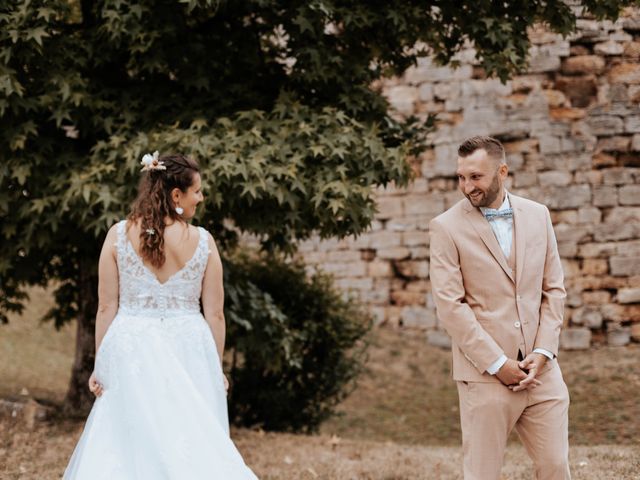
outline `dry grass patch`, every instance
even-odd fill
[[[362,440],[342,440],[338,442],[326,435],[309,436],[267,433],[244,430],[235,430],[233,436],[246,461],[262,480],[429,480],[461,480],[461,449],[457,447],[412,446]],[[66,421],[38,425],[34,430],[27,430],[18,423],[0,420],[0,480],[59,480],[82,430],[82,423]],[[588,447],[582,446],[571,449],[571,465],[574,477],[581,480],[600,480],[605,479],[628,480],[638,479],[640,448],[629,446],[606,446]],[[521,446],[513,444],[508,447],[503,474],[503,480],[530,480],[533,476],[532,464]]]

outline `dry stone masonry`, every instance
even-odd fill
[[[356,238],[329,241],[311,240],[299,246],[305,260],[334,275],[339,287],[354,293],[367,306],[376,322],[425,331],[430,343],[445,347],[450,344],[448,337],[439,327],[430,290],[428,221],[461,199],[454,176],[457,145],[465,138],[479,134],[492,135],[504,141],[510,173],[508,188],[515,193],[545,203],[551,210],[566,279],[567,296],[562,347],[571,349],[586,348],[595,343],[621,345],[640,340],[640,9],[627,9],[619,20],[598,22],[581,14],[577,33],[565,39],[540,27],[531,30],[530,70],[503,85],[499,80],[486,77],[470,47],[459,55],[460,67],[456,69],[438,66],[425,57],[403,77],[386,82],[383,89],[397,115],[423,117],[437,113],[437,128],[429,137],[431,147],[412,162],[417,177],[406,190],[390,187],[377,192],[378,213],[369,232]]]

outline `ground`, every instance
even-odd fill
[[[412,479],[462,479],[460,437],[456,391],[450,376],[450,352],[428,346],[420,334],[379,328],[372,335],[367,370],[350,396],[338,408],[338,415],[324,424],[319,434],[308,436],[235,429],[232,435],[247,462],[262,479],[354,479],[389,480]],[[640,479],[640,446],[637,436],[640,425],[640,345],[619,348],[605,347],[584,352],[561,352],[560,363],[571,394],[570,425],[571,461],[574,478],[588,480],[613,479],[617,480]],[[42,401],[56,403],[63,399],[71,368],[74,333],[72,324],[57,332],[48,324],[38,324],[37,320],[49,305],[50,298],[47,291],[34,289],[29,307],[22,317],[13,316],[9,325],[0,326],[0,399],[18,396],[21,391]],[[83,422],[52,418],[31,428],[18,418],[0,417],[0,479],[59,479],[82,429]],[[511,480],[533,478],[531,462],[514,435],[508,449],[502,478]]]

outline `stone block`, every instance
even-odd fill
[[[571,241],[578,242],[578,243],[583,241],[589,236],[590,230],[589,226],[581,226],[579,227],[574,225],[563,223],[559,223],[554,226],[556,237],[559,242]],[[556,215],[561,212],[556,212],[555,211]]]
[[[406,291],[416,292],[420,292],[421,294],[425,294],[430,291],[431,287],[430,283],[428,280],[415,277],[419,279],[413,279],[406,282],[405,287]],[[426,303],[426,295],[424,300]],[[428,275],[428,269],[427,272]]]
[[[402,308],[400,316],[402,326],[409,328],[420,328],[425,329],[434,328],[436,325],[436,317],[434,312],[423,307],[410,306]]]
[[[613,66],[609,71],[608,76],[610,82],[615,83],[638,84],[640,83],[640,64],[624,62]]]
[[[375,260],[368,264],[368,276],[373,277],[387,277],[392,276],[393,272],[391,264],[389,261]]]
[[[640,152],[640,134],[635,134],[632,139],[631,146],[631,150],[633,150],[635,152]]]
[[[395,270],[398,275],[407,279],[410,278],[428,278],[429,272],[429,262],[425,260],[421,261],[409,261],[395,262],[394,264]]]
[[[612,56],[622,55],[625,49],[622,44],[612,40],[608,40],[608,41],[595,44],[594,47],[594,52],[599,55]]]
[[[561,258],[561,263],[565,279],[570,279],[579,275],[580,271],[579,265],[578,261],[565,258]]]
[[[607,207],[616,206],[618,203],[618,197],[617,190],[614,186],[606,185],[604,186],[595,186],[593,189],[593,205],[600,207]]]
[[[528,72],[533,73],[539,73],[559,70],[561,63],[560,57],[551,50],[549,49],[539,47],[534,45],[535,46],[530,47],[529,54],[529,65]]]
[[[505,151],[507,155],[515,153],[522,153],[527,154],[536,153],[538,150],[539,143],[537,139],[531,138],[532,139],[527,139],[504,142]]]
[[[445,204],[444,200],[441,195],[427,194],[411,194],[406,194],[402,201],[403,205],[403,209],[406,215],[426,215],[434,217],[445,210],[444,206]]]
[[[571,185],[567,187],[550,187],[548,191],[549,195],[547,202],[548,207],[554,209],[564,209],[577,208],[591,203],[591,189],[589,185]]]
[[[596,146],[596,151],[601,152],[601,151],[610,152],[625,152],[629,151],[629,147],[632,139],[628,136],[613,136],[607,137],[599,138]]]
[[[584,303],[591,305],[600,305],[607,304],[611,302],[612,296],[610,292],[606,290],[596,290],[594,291],[583,291],[581,296]]]
[[[552,222],[555,224],[563,223],[572,225],[578,223],[578,210],[561,210],[559,211],[555,211],[551,213]],[[576,238],[572,235],[563,238],[563,240],[570,238]]]
[[[614,240],[626,240],[636,238],[640,235],[640,226],[633,222],[628,222],[623,224],[617,223],[611,223],[607,222],[594,227],[593,236],[596,241],[602,242]]]
[[[590,348],[592,334],[590,328],[564,328],[560,335],[560,347],[565,350],[584,350]]]
[[[387,259],[390,260],[401,260],[410,258],[411,254],[410,250],[405,247],[390,247],[386,248],[382,248],[378,250],[378,257],[383,260]]]
[[[424,246],[429,244],[429,240],[428,235],[425,231],[407,231],[402,233],[402,245],[409,247],[420,246]]]
[[[564,242],[558,242],[558,251],[560,256],[564,258],[572,258],[576,256],[578,251],[577,242],[573,241],[568,241]]]
[[[640,342],[640,323],[637,323],[630,326],[631,339],[636,342]]]
[[[603,324],[603,317],[598,307],[586,306],[575,310],[572,315],[572,324],[579,325],[586,327],[590,329],[600,329]]]
[[[635,288],[623,288],[618,290],[617,295],[617,302],[621,304],[625,304],[640,303],[640,286]]]
[[[566,58],[562,63],[562,72],[569,75],[584,74],[600,74],[604,69],[605,65],[605,61],[601,56],[595,55],[580,55]]]
[[[572,180],[572,176],[569,172],[556,170],[558,171],[548,171],[542,172],[538,174],[538,180],[541,186],[545,186],[549,185],[558,186],[565,186],[570,184]]]
[[[628,206],[624,207],[617,207],[610,210],[604,219],[608,222],[622,224],[628,222],[636,222],[640,223],[640,207],[631,207]]]
[[[537,184],[537,173],[535,172],[520,171],[515,173],[513,179],[514,187],[521,188],[533,186]]]
[[[592,99],[596,97],[598,89],[597,88],[597,81],[595,75],[588,75],[584,76],[573,77],[563,76],[558,76],[556,81],[555,88],[562,91],[569,99],[573,107],[578,107],[583,108],[589,106]]]
[[[575,308],[582,306],[583,302],[581,293],[574,290],[567,291],[566,301],[565,302],[566,306],[570,307]],[[565,316],[566,319],[566,313]]]
[[[640,275],[640,257],[632,257],[614,256],[609,259],[611,275],[616,276],[625,276]]]
[[[399,290],[391,290],[390,297],[391,301],[394,305],[403,306],[409,306],[424,305],[424,293],[419,292],[415,291],[409,291],[403,289]]]
[[[625,346],[630,343],[631,335],[631,331],[629,327],[618,327],[607,331],[607,344],[610,346]]]
[[[592,258],[588,259],[584,259],[582,263],[581,273],[584,275],[602,275],[608,273],[608,267],[607,260],[598,258]]]
[[[325,257],[325,261],[332,262],[356,262],[361,260],[361,253],[357,250],[350,249],[352,250],[335,250],[327,252]]]
[[[404,215],[402,199],[400,197],[390,196],[383,197],[376,197],[376,206],[377,210],[376,217],[378,219],[388,219],[396,217],[400,217]]]
[[[628,256],[640,256],[640,240],[633,240],[625,242],[620,242],[616,244],[616,251],[619,255]]]
[[[385,230],[371,234],[371,239],[369,243],[371,248],[376,249],[381,249],[400,246],[401,245],[402,237],[401,233],[397,232],[389,231]]]
[[[545,98],[546,98],[548,106],[551,108],[564,107],[568,107],[568,99],[562,91],[558,90],[549,89],[545,89],[543,92]]]
[[[606,242],[604,243],[587,243],[580,245],[578,252],[578,256],[581,258],[598,258],[596,257],[606,258],[617,253],[618,251],[618,244],[614,242]]]
[[[607,169],[603,171],[603,183],[606,185],[620,185],[631,184],[635,183],[636,178],[640,179],[640,169],[636,168],[613,168]]]
[[[429,83],[424,83],[419,86],[418,90],[418,94],[420,101],[424,102],[428,102],[433,100],[434,96],[433,85]]]
[[[637,60],[640,59],[640,41],[633,41],[627,43],[624,48],[623,55],[626,57]]]
[[[373,287],[373,279],[368,277],[360,278],[344,278],[338,279],[335,283],[340,289],[349,292],[370,291]]]
[[[618,197],[621,205],[640,205],[640,184],[636,184],[634,185],[625,185],[619,188]]]
[[[335,263],[325,262],[319,267],[326,272],[333,275],[337,278],[366,276],[366,264],[363,262]]]
[[[424,247],[416,246],[418,247],[409,247],[410,254],[410,258],[418,260],[419,259],[428,259],[429,257],[429,252],[428,248]]]
[[[560,141],[560,137],[556,137],[549,135],[543,135],[538,138],[538,140],[540,143],[540,153],[561,153],[562,149]]]
[[[611,115],[597,115],[588,117],[586,121],[590,128],[592,134],[600,136],[610,136],[616,134],[623,133],[625,129],[623,120],[620,117]]]
[[[427,342],[429,345],[448,350],[450,350],[452,345],[451,337],[443,330],[437,329],[427,331]]]
[[[419,98],[418,90],[416,87],[408,85],[395,85],[386,90],[386,93],[389,103],[394,110],[404,115],[410,115],[414,113],[415,109],[415,105]]]
[[[578,210],[578,223],[584,223],[595,224],[600,223],[602,218],[602,214],[601,210],[595,207],[587,206],[589,207],[583,207]]]
[[[604,152],[595,153],[592,157],[592,164],[594,168],[598,168],[614,166],[617,164],[617,160],[615,156]]]
[[[586,111],[580,108],[562,107],[554,107],[550,109],[549,113],[552,119],[559,121],[568,120],[573,121],[583,119],[586,115]]]
[[[629,133],[636,133],[640,132],[640,115],[633,115],[625,118],[625,131]]]
[[[443,83],[438,83],[434,85],[433,93],[435,98],[442,101],[447,100],[453,98],[459,98],[461,91],[460,84],[456,82],[447,82]]]
[[[602,184],[602,172],[598,170],[591,170],[587,171],[575,171],[575,183],[588,183],[592,185],[598,185]]]

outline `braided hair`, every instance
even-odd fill
[[[174,221],[186,221],[175,210],[175,206],[170,194],[175,187],[186,193],[193,183],[195,174],[200,172],[198,164],[194,159],[180,154],[170,154],[159,157],[158,161],[165,166],[165,170],[153,169],[144,171],[138,187],[138,194],[131,207],[131,211],[127,217],[129,225],[140,219],[140,257],[158,269],[163,265],[166,259],[164,249],[165,218],[169,217]]]

